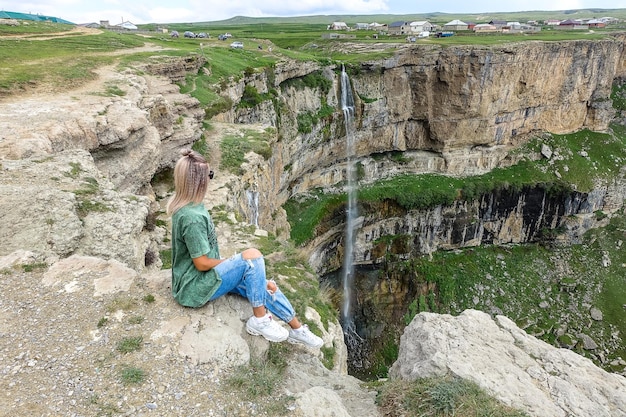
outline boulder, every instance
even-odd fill
[[[556,348],[527,334],[506,317],[500,315],[493,318],[487,314],[476,310],[467,310],[458,316],[423,313],[418,314],[404,331],[401,340],[398,359],[390,369],[390,377],[410,380],[451,374],[474,382],[507,405],[520,409],[532,416],[543,417],[613,417],[626,415],[626,377],[607,372],[596,366],[589,360],[569,350]]]

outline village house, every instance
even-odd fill
[[[453,31],[468,30],[468,24],[457,19],[456,19],[446,23],[442,28],[446,31]]]
[[[619,21],[619,19],[611,17],[603,17],[598,19],[603,22],[608,25],[608,24],[612,24],[620,22]]]
[[[349,29],[348,25],[344,22],[333,22],[326,28],[329,30],[347,30]]]
[[[506,26],[507,26],[507,22],[502,20],[492,20],[488,23],[495,26],[498,28],[501,29]]]
[[[333,32],[329,32],[331,33],[324,33],[321,35],[322,39],[356,39],[356,35],[354,34],[339,33]]]
[[[370,30],[379,31],[387,31],[388,28],[386,24],[382,24],[375,22],[373,22],[369,24],[369,26]]]
[[[427,21],[416,21],[409,24],[411,32],[416,33],[426,32],[430,32],[434,31],[435,27],[436,26]]]
[[[513,30],[520,30],[521,28],[521,23],[516,21],[514,22],[507,22],[506,26]]]
[[[589,28],[602,28],[606,27],[606,23],[599,19],[592,19],[588,21],[587,24]]]
[[[544,24],[550,26],[555,26],[559,25],[561,21],[557,19],[549,19],[544,21]]]
[[[492,24],[488,23],[482,23],[480,24],[476,24],[472,30],[476,33],[490,33],[497,32],[501,31],[501,28],[499,28]]]
[[[370,30],[369,24],[365,23],[356,23],[353,28],[353,29],[358,30]]]
[[[403,35],[408,34],[411,32],[411,28],[409,22],[401,21],[395,21],[397,22],[393,22],[388,25],[388,31],[389,35]]]
[[[559,23],[559,25],[555,26],[556,29],[567,30],[582,30],[587,29],[590,27],[588,25],[582,22],[582,20],[578,19],[569,19]]]
[[[532,32],[539,32],[542,30],[541,26],[528,24],[522,24],[520,28],[521,32],[527,32],[525,33]]]
[[[131,30],[137,30],[138,28],[138,27],[129,21],[125,21],[121,23],[114,26],[118,29]]]

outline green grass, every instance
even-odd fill
[[[311,322],[302,316],[307,306],[314,308],[319,313],[322,324],[326,326],[328,322],[335,322],[338,316],[337,312],[334,308],[329,300],[325,298],[322,294],[317,276],[308,268],[299,263],[296,263],[292,260],[288,260],[269,264],[267,268],[268,270],[268,276],[282,276],[285,283],[294,291],[286,291],[282,284],[279,283],[283,291],[289,295],[289,299],[295,309],[299,314],[300,320],[308,325],[315,334],[321,336],[321,333],[317,327],[316,323]]]
[[[239,397],[242,401],[253,402],[260,405],[262,410],[269,413],[268,415],[287,415],[290,411],[286,408],[291,397],[280,393],[279,388],[284,380],[289,352],[289,347],[284,344],[272,343],[265,357],[252,356],[248,364],[237,367],[226,380],[227,384],[239,392]]]
[[[0,96],[8,94],[14,91],[39,85],[46,85],[56,89],[63,89],[70,83],[75,86],[95,78],[95,68],[110,64],[114,61],[114,57],[105,55],[104,53],[143,45],[144,41],[134,35],[122,35],[105,32],[99,35],[77,36],[46,40],[32,40],[0,39]]]
[[[141,349],[143,344],[143,336],[135,336],[133,337],[127,337],[119,341],[116,346],[116,350],[122,353],[130,353]]]
[[[463,32],[457,32],[454,36],[445,38],[436,38],[432,37],[425,40],[420,40],[419,44],[450,45],[480,45],[485,46],[505,44],[515,42],[535,41],[552,42],[556,42],[582,40],[600,40],[609,38],[612,32],[608,31],[603,31],[591,33],[581,30],[572,31],[558,30],[544,30],[539,32],[519,34],[477,34],[471,31]]]
[[[401,380],[390,381],[378,388],[377,404],[381,407],[383,415],[406,415],[428,417],[471,416],[521,417],[528,416],[524,412],[508,407],[491,397],[475,383],[458,378],[449,376],[444,378],[423,378],[412,382]]]
[[[613,340],[610,336],[615,331],[625,335],[626,323],[623,319],[623,301],[626,297],[626,279],[623,272],[626,256],[620,244],[626,231],[626,216],[622,213],[612,219],[608,226],[590,231],[585,235],[583,243],[566,247],[541,245],[491,246],[475,247],[451,252],[437,251],[429,258],[417,258],[407,261],[389,262],[384,274],[400,273],[410,277],[414,283],[435,283],[435,304],[418,295],[407,308],[407,322],[422,309],[418,306],[425,304],[428,310],[440,313],[458,314],[468,308],[491,312],[496,311],[510,318],[527,331],[558,347],[557,331],[559,325],[568,322],[567,332],[576,340],[578,333],[586,333],[607,350],[607,363],[596,363],[604,367],[613,359],[626,356],[626,342]],[[590,305],[600,309],[604,317],[602,321],[594,322],[589,319]],[[580,354],[595,359],[592,353],[584,351],[579,344],[574,350]],[[607,267],[600,266],[605,255],[612,261]],[[538,306],[541,299],[550,301],[542,309]],[[565,311],[568,320],[562,319]]]
[[[297,19],[290,22],[283,19],[243,19],[237,22],[182,23],[169,25],[170,29],[204,31],[212,34],[211,39],[173,39],[159,32],[146,33],[149,37],[140,37],[132,33],[123,34],[106,31],[98,35],[73,35],[44,40],[35,40],[34,35],[67,31],[68,25],[52,24],[0,28],[0,34],[25,33],[25,38],[0,39],[0,97],[28,88],[42,86],[60,90],[68,84],[79,85],[95,78],[95,68],[117,62],[122,67],[133,68],[139,63],[156,59],[153,52],[134,53],[118,57],[106,55],[110,52],[141,46],[148,42],[167,48],[157,54],[164,57],[196,56],[206,60],[205,71],[188,75],[180,90],[195,97],[206,107],[207,118],[229,109],[233,103],[219,92],[232,80],[237,80],[244,75],[272,68],[283,56],[298,60],[313,60],[323,64],[340,63],[359,66],[361,62],[386,58],[395,54],[397,42],[405,43],[403,38],[382,36],[374,40],[370,31],[349,32],[357,39],[341,40],[322,40],[322,35],[328,33],[325,26],[330,22],[319,23],[313,18]],[[609,29],[592,34],[575,31],[545,31],[531,35],[501,35],[479,36],[472,34],[462,34],[444,39],[430,39],[425,42],[442,45],[465,44],[495,44],[531,40],[556,41],[576,39],[599,39],[611,34]],[[390,47],[374,51],[365,49],[358,51],[345,44],[351,42],[386,44]],[[246,47],[242,50],[235,50],[228,47],[232,40],[241,40]],[[229,31],[235,36],[227,41],[217,40],[216,34]],[[121,95],[123,90],[106,90],[107,95]],[[272,54],[267,51],[270,44],[273,48]],[[257,50],[257,45],[262,45],[262,50]]]
[[[617,81],[615,81],[613,87],[612,92],[610,97],[613,103],[614,108],[619,111],[626,111],[626,83]]]
[[[245,129],[242,136],[238,135],[231,135],[225,136],[220,144],[220,149],[222,154],[220,168],[236,174],[240,173],[242,164],[247,161],[244,155],[248,152],[254,152],[262,156],[267,160],[271,157],[271,153],[270,140],[272,140],[274,134],[273,130],[258,131]]]
[[[109,303],[106,307],[106,311],[110,313],[116,312],[117,310],[128,311],[133,310],[138,305],[135,299],[129,296],[121,295],[116,297],[112,300]]]
[[[139,384],[143,382],[147,376],[146,372],[139,368],[130,366],[126,366],[121,370],[120,374],[120,378],[122,382],[126,385],[135,384]]]
[[[54,35],[63,32],[70,31],[74,26],[72,25],[49,22],[45,22],[29,21],[28,24],[21,24],[16,26],[4,25],[0,25],[0,36],[7,35],[22,35],[27,36]]]

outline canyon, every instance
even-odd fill
[[[98,82],[61,95],[11,97],[0,102],[0,217],[2,223],[0,257],[25,249],[35,252],[38,260],[52,265],[71,255],[115,259],[134,270],[147,273],[161,266],[160,252],[166,244],[167,229],[158,223],[168,192],[154,178],[172,168],[178,149],[205,139],[209,149],[219,149],[219,135],[201,131],[204,112],[198,101],[180,92],[177,85],[188,73],[198,73],[207,63],[200,55],[182,59],[159,57],[157,47],[154,58],[140,71],[101,68]],[[477,176],[514,165],[525,159],[557,161],[559,146],[525,155],[513,151],[546,133],[562,134],[585,130],[607,133],[618,118],[610,98],[614,84],[626,80],[626,35],[618,34],[599,41],[528,42],[494,46],[403,46],[391,57],[347,66],[355,98],[354,160],[361,168],[360,187],[408,174],[433,174],[455,178]],[[261,94],[277,94],[250,107],[236,105],[212,118],[215,125],[248,125],[275,129],[276,135],[270,139],[271,156],[248,155],[240,176],[224,174],[216,204],[284,240],[292,229],[284,206],[288,201],[314,199],[317,192],[342,195],[348,167],[344,121],[339,106],[339,65],[285,60],[278,62],[272,71],[255,71],[227,85],[219,94],[238,104],[249,86]],[[624,160],[620,170],[609,178],[596,180],[590,189],[566,189],[553,194],[539,184],[518,189],[493,190],[474,199],[459,199],[449,204],[411,210],[392,201],[359,204],[359,218],[355,235],[354,260],[360,271],[379,269],[389,253],[396,259],[409,259],[476,246],[535,243],[548,228],[562,246],[580,243],[586,231],[607,225],[611,217],[623,211],[626,192]],[[345,211],[341,204],[316,223],[311,239],[301,246],[316,274],[331,281],[341,268],[344,255]],[[99,94],[109,82],[124,89],[123,97]],[[374,280],[361,285],[377,289],[387,284]],[[248,196],[252,190],[259,199],[252,205]],[[388,284],[391,288],[402,289],[403,281]],[[308,77],[321,83],[298,83]],[[310,126],[303,126],[303,115],[309,116]],[[403,236],[402,241],[383,239],[390,236]],[[366,335],[375,337],[380,328]]]

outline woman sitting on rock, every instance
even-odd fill
[[[181,158],[177,161],[174,172],[175,193],[168,203],[167,211],[172,217],[172,294],[179,304],[190,307],[199,307],[228,293],[241,295],[249,300],[252,306],[253,316],[248,319],[246,325],[247,332],[253,335],[260,335],[271,342],[280,342],[285,340],[315,348],[321,347],[324,341],[314,334],[296,318],[295,312],[291,304],[274,282],[267,280],[263,255],[258,249],[250,248],[227,259],[220,258],[216,232],[211,218],[203,203],[209,180],[213,176],[204,157],[193,150],[183,150]],[[290,327],[289,331],[275,321],[270,313],[287,323]]]

